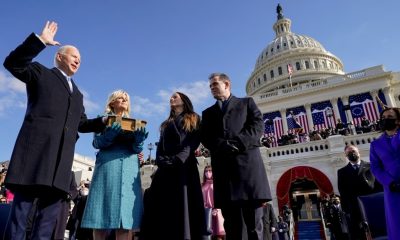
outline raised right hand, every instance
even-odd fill
[[[50,46],[59,45],[61,44],[59,42],[54,40],[54,36],[55,36],[58,29],[57,23],[53,21],[51,22],[47,21],[45,26],[44,27],[40,36],[38,37],[47,45],[52,45]]]

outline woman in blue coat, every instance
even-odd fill
[[[170,99],[170,116],[161,124],[160,131],[160,139],[157,146],[156,157],[156,163],[158,167],[155,173],[150,187],[146,194],[146,199],[150,199],[146,204],[141,235],[142,239],[151,240],[189,240],[198,240],[202,238],[206,231],[205,216],[202,193],[199,174],[197,166],[197,160],[194,153],[200,142],[198,134],[199,124],[199,117],[193,110],[192,104],[187,96],[179,92],[175,92]]]
[[[114,229],[116,233],[117,239],[128,239],[129,231],[138,231],[140,227],[143,210],[143,205],[139,164],[138,155],[142,150],[143,141],[147,138],[148,133],[143,128],[134,132],[122,131],[119,123],[114,122],[112,126],[107,127],[104,132],[94,135],[93,146],[99,150],[96,156],[96,162],[93,176],[86,207],[84,213],[81,227],[94,229],[94,239],[106,239],[108,230]],[[129,117],[130,107],[130,99],[128,93],[122,90],[116,90],[109,96],[105,111],[106,115],[113,115],[125,117]]]
[[[387,108],[382,111],[380,123],[383,134],[377,139],[371,143],[370,157],[371,169],[376,178],[384,187],[384,200],[388,238],[390,240],[395,240],[400,239],[400,205],[399,207],[400,199],[400,136],[399,132],[400,122],[400,112],[398,108]]]

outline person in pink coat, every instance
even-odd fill
[[[213,182],[212,169],[210,165],[208,165],[204,168],[203,177],[202,190],[203,194],[204,206],[206,211],[207,219],[207,226],[210,232],[212,232],[213,239],[220,240],[224,239],[225,231],[223,226],[224,220],[220,209],[214,208],[214,201]]]

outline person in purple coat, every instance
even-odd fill
[[[380,125],[383,133],[380,137],[371,143],[370,155],[371,169],[376,178],[384,186],[384,199],[386,219],[388,238],[391,240],[400,239],[400,205],[399,207],[400,199],[400,136],[399,132],[400,122],[400,110],[397,108],[386,108],[381,113]]]

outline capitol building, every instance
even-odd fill
[[[246,83],[246,94],[253,98],[263,114],[265,125],[265,137],[269,139],[269,148],[263,147],[261,149],[273,197],[273,204],[276,211],[281,210],[283,205],[296,206],[298,213],[298,220],[319,220],[321,215],[317,212],[320,198],[326,195],[338,194],[337,179],[337,170],[347,164],[347,160],[344,155],[344,148],[348,143],[359,147],[362,160],[369,161],[369,144],[381,134],[376,131],[359,131],[362,119],[372,123],[379,119],[379,114],[384,106],[392,107],[400,105],[400,72],[386,71],[382,65],[370,66],[355,72],[346,73],[342,62],[339,57],[330,52],[314,38],[292,32],[292,22],[282,14],[282,10],[279,5],[277,20],[273,26],[276,36],[260,53],[256,60],[254,69]],[[308,137],[310,132],[331,128],[335,129],[340,121],[346,130],[340,134],[331,135],[323,139],[311,141]],[[298,138],[295,144],[281,145],[279,141],[283,135],[294,134]]]
[[[359,131],[363,119],[374,124],[379,118],[379,114],[384,106],[392,107],[400,105],[400,72],[386,71],[383,65],[371,66],[349,73],[344,72],[344,64],[339,57],[328,51],[329,46],[324,46],[312,37],[292,32],[292,21],[283,15],[281,8],[277,13],[277,20],[272,27],[276,37],[261,51],[256,59],[254,68],[245,85],[247,96],[252,97],[263,114],[265,125],[265,137],[270,141],[268,147],[260,147],[266,169],[273,198],[273,205],[277,214],[285,204],[296,208],[298,221],[317,221],[322,218],[319,212],[319,201],[325,195],[338,194],[337,179],[337,170],[348,163],[344,155],[344,147],[349,144],[359,147],[362,160],[369,161],[369,144],[381,134],[377,131]],[[309,139],[309,133],[326,129],[335,129],[342,123],[344,131],[319,139]],[[76,171],[81,171],[80,176],[88,179],[91,175],[85,172],[89,166],[84,165],[95,162],[76,159],[74,166]],[[144,188],[150,185],[150,174],[155,170],[153,166],[145,166],[142,170],[142,179]],[[281,144],[281,138],[286,135],[296,135],[297,141],[291,144]],[[209,158],[199,157],[199,169],[201,173]]]

